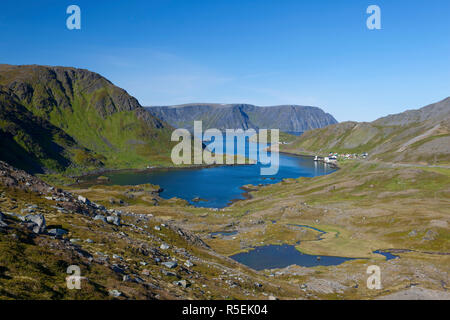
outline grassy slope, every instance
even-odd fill
[[[0,90],[0,139],[1,158],[22,168],[34,173],[42,173],[44,168],[55,171],[62,171],[71,164],[71,159],[70,151],[76,155],[83,154],[85,158],[95,162],[98,161],[93,153],[77,144],[72,138],[61,130],[42,118],[35,116],[24,107],[18,103],[6,92]]]
[[[14,66],[0,65],[0,84],[16,105],[23,106],[34,115],[63,130],[75,143],[69,146],[63,141],[56,141],[54,136],[46,140],[52,140],[62,148],[64,155],[70,164],[61,166],[47,165],[55,159],[50,152],[45,152],[35,166],[47,171],[65,171],[69,173],[77,173],[89,169],[97,168],[103,165],[109,168],[128,168],[141,167],[148,164],[157,165],[169,164],[170,157],[170,127],[145,112],[136,100],[101,76],[84,70],[70,68],[31,66]],[[22,148],[33,150],[30,142],[20,136],[16,136],[15,140]],[[4,116],[2,128],[4,133],[11,120]],[[11,163],[18,167],[30,168],[20,161]],[[8,106],[2,103],[2,110]],[[20,129],[26,132],[26,127]]]
[[[295,141],[296,141],[297,136],[285,132],[279,131],[279,142],[284,143],[291,143]],[[251,142],[257,142],[259,138],[259,135],[257,134],[255,135],[253,135],[250,139]],[[271,141],[271,132],[269,129],[267,132],[267,143],[270,143]]]
[[[437,106],[441,108],[438,115],[434,116],[434,110],[427,107],[412,112],[421,112],[425,114],[424,118],[412,119],[407,118],[411,111],[407,113],[391,116],[395,121],[385,118],[369,123],[346,122],[306,132],[292,143],[281,147],[281,151],[296,153],[314,153],[324,155],[331,151],[341,153],[356,153],[369,152],[371,159],[396,162],[411,162],[427,164],[449,164],[450,114],[450,99],[447,99],[430,107]],[[403,116],[406,120],[402,121],[397,120]]]

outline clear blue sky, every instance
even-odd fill
[[[423,106],[450,96],[450,0],[373,0],[369,1],[347,0],[251,0],[172,0],[120,1],[48,0],[34,1],[2,0],[0,7],[0,63],[59,65],[86,68],[101,74],[136,97],[144,105],[166,105],[192,102],[249,103],[260,105],[293,104],[316,105],[331,113],[339,120],[371,121],[381,116]],[[381,7],[382,30],[369,31],[366,27],[366,9],[371,3]],[[81,7],[82,29],[70,31],[66,27],[66,8],[73,3]]]

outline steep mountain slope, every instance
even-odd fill
[[[331,115],[316,107],[300,106],[293,105],[266,107],[261,107],[245,104],[233,104],[229,105],[211,104],[185,104],[187,105],[159,107],[148,107],[146,108],[150,113],[175,127],[193,130],[193,120],[203,120],[203,129],[213,128],[217,128],[221,130],[228,129],[246,129],[250,128],[259,129],[279,129],[285,132],[303,132],[311,129],[323,127],[337,122]]]
[[[384,117],[370,123],[346,122],[307,132],[291,144],[283,146],[280,150],[290,152],[303,152],[307,151],[322,154],[332,151],[340,153],[354,153],[369,152],[370,158],[396,162],[412,162],[428,164],[450,164],[450,98],[441,101],[422,108],[418,110],[411,110],[401,113]]]
[[[145,111],[135,98],[100,75],[86,70],[62,67],[0,65],[0,135],[5,138],[0,145],[2,150],[0,158],[10,162],[16,166],[33,172],[60,171],[67,169],[98,167],[104,165],[111,167],[134,167],[146,164],[164,162],[169,160],[171,127]]]
[[[42,173],[44,168],[56,171],[62,171],[71,164],[69,152],[64,152],[67,150],[84,153],[87,159],[95,160],[95,156],[87,150],[82,148],[69,136],[61,130],[42,118],[35,116],[23,106],[16,102],[10,92],[4,91],[0,87],[0,142],[1,158],[7,162],[16,164],[29,172],[38,173]]]

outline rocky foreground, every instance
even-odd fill
[[[448,200],[444,196],[448,187],[448,175],[428,169],[394,168],[351,163],[332,175],[308,179],[288,179],[280,184],[252,187],[251,198],[219,210],[193,207],[178,199],[161,199],[156,188],[147,186],[72,186],[66,191],[49,185],[38,178],[0,162],[0,299],[387,299],[450,299],[448,266],[450,262],[448,234]],[[302,267],[294,265],[279,269],[255,271],[232,260],[227,256],[266,244],[299,244],[298,249],[306,253],[360,258],[336,266]],[[366,285],[368,266],[376,264],[382,269],[383,288],[379,290],[369,290]],[[68,267],[79,266],[81,273],[81,290],[69,289],[67,285]],[[236,230],[235,236],[211,236],[211,231]],[[399,258],[387,260],[373,250],[387,250]],[[324,231],[319,234],[311,228],[296,228],[292,224],[310,225]],[[401,188],[405,183],[409,183],[408,192]]]
[[[0,299],[107,299],[111,298],[128,299],[158,299],[201,298],[214,299],[237,298],[273,298],[280,293],[280,286],[269,283],[259,275],[251,272],[242,272],[234,261],[214,252],[199,237],[172,224],[165,223],[149,214],[139,214],[128,211],[109,209],[86,198],[51,186],[24,172],[13,168],[4,162],[0,162]],[[67,288],[67,268],[72,265],[80,266],[81,272],[81,290]]]

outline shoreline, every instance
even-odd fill
[[[232,166],[251,165],[258,164],[257,163],[252,163],[236,164],[238,163],[230,164],[193,164],[185,166],[169,166],[165,167],[139,168],[123,168],[119,169],[109,168],[103,168],[97,169],[90,171],[77,175],[66,175],[70,178],[75,179],[94,176],[102,174],[114,173],[123,172],[148,172],[158,170],[167,170],[188,169],[211,168],[215,167],[228,166]],[[282,154],[299,157],[314,158],[314,155],[296,153],[284,151],[279,151],[280,154]],[[328,164],[330,165],[339,168],[338,166],[333,164]],[[74,184],[68,185],[70,186]]]
[[[315,155],[303,154],[295,153],[284,151],[279,151],[280,154],[284,154],[294,156],[304,157],[313,158],[315,157]],[[330,166],[337,169],[341,169],[340,168],[338,165],[338,163],[327,163],[322,160],[318,160],[318,162],[321,162]]]
[[[189,170],[210,168],[226,166],[235,166],[254,165],[251,163],[246,163],[244,164],[205,164],[182,166],[155,167],[142,169],[136,168],[113,169],[109,168],[101,169],[88,172],[84,173],[80,175],[72,176],[67,176],[73,179],[77,179],[93,177],[104,174],[125,173],[123,172],[138,173],[143,173],[155,171],[161,171],[166,170],[164,171],[179,170]],[[87,181],[80,181],[66,186],[70,187],[75,186]]]
[[[126,172],[133,173],[143,173],[155,171],[189,170],[204,169],[227,166],[232,166],[253,165],[253,163],[239,164],[209,164],[191,165],[180,167],[171,166],[169,167],[158,167],[142,169],[110,169],[100,170],[93,173],[91,172],[75,177],[76,178],[85,178],[94,177],[102,174]],[[243,192],[239,194],[244,198],[234,198],[229,200],[225,206],[217,209],[224,209],[229,207],[238,202],[253,199],[251,192],[258,191],[262,187],[269,185],[281,183],[284,179],[276,183],[262,183],[258,185],[251,185],[252,187],[245,185],[241,186],[240,188]],[[96,179],[92,181],[92,184],[87,181],[81,181],[68,185],[68,187],[79,187],[86,183],[91,186],[98,185],[106,185],[103,180]],[[280,151],[278,153],[296,157],[313,158],[315,157],[312,155],[306,155]],[[340,170],[339,166],[333,164],[321,162],[335,169]],[[203,208],[200,206],[190,203],[190,200],[187,200],[190,206],[197,208]],[[204,208],[211,208],[209,207],[202,207]],[[301,177],[297,177],[296,179]],[[163,190],[164,190],[159,186]]]
[[[228,201],[227,205],[224,207],[222,208],[227,208],[240,201],[243,201],[253,199],[253,197],[251,194],[251,192],[260,190],[259,189],[259,186],[255,186],[251,185],[255,188],[251,188],[246,185],[244,185],[239,188],[245,192],[239,194],[245,198],[243,199],[235,198]]]

